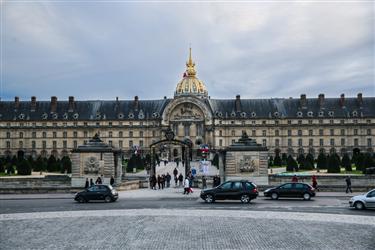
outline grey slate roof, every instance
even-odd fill
[[[324,117],[329,118],[370,117],[375,117],[375,97],[364,97],[360,106],[356,98],[345,98],[345,105],[341,107],[340,102],[340,98],[325,98],[322,106],[319,106],[319,98],[306,98],[306,106],[301,106],[301,99],[286,99],[282,98],[268,99],[240,99],[239,110],[236,110],[236,99],[208,99],[204,102],[211,107],[214,117],[226,119],[241,118],[316,118]],[[0,101],[0,121],[13,120],[129,120],[160,119],[165,108],[173,99],[162,99],[158,100],[139,100],[137,109],[134,100],[104,101],[99,100],[95,101],[75,101],[75,107],[73,111],[69,112],[69,101],[58,101],[56,113],[51,113],[51,101],[37,101],[36,110],[31,112],[31,101],[20,101],[19,109],[15,110],[15,101]]]

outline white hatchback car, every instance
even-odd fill
[[[349,201],[350,207],[354,207],[356,209],[364,209],[371,208],[375,209],[375,189],[373,189],[366,193],[365,194],[352,197]]]

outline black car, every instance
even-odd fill
[[[76,193],[75,197],[74,199],[79,202],[84,203],[82,202],[87,202],[91,200],[103,200],[106,202],[112,202],[117,200],[118,198],[118,192],[110,185],[95,185],[88,188],[83,191]]]
[[[217,200],[239,200],[243,203],[249,203],[251,200],[257,198],[258,194],[257,186],[251,182],[244,180],[246,181],[228,181],[223,183],[215,188],[202,190],[200,196],[205,202],[210,203],[214,202]]]
[[[312,196],[313,198],[315,195],[315,189],[311,186],[309,184],[301,183],[286,183],[279,186],[272,188],[270,188],[264,191],[264,196],[267,197],[271,197],[271,199],[277,199],[280,197],[298,198],[302,198],[305,200],[310,200]]]

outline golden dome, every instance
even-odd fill
[[[190,47],[189,59],[186,64],[187,68],[184,74],[183,78],[177,85],[176,89],[175,96],[188,95],[196,95],[204,97],[208,97],[208,93],[205,86],[203,82],[199,80],[196,76],[195,64],[192,59],[191,54],[191,49]]]

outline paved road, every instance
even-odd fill
[[[219,201],[213,204],[207,204],[196,196],[185,196],[181,195],[181,197],[167,197],[121,198],[117,201],[113,203],[93,202],[81,204],[76,202],[71,199],[42,199],[0,200],[0,214],[13,213],[36,212],[63,211],[93,210],[124,209],[185,209],[196,210],[200,209],[207,210],[216,210],[220,209],[235,210],[258,211],[272,211],[322,213],[338,214],[361,215],[375,216],[375,211],[368,210],[360,211],[348,208],[348,199],[345,197],[317,197],[310,201],[304,201],[300,199],[281,199],[276,201],[263,197],[259,197],[249,204],[245,204],[235,201]]]

